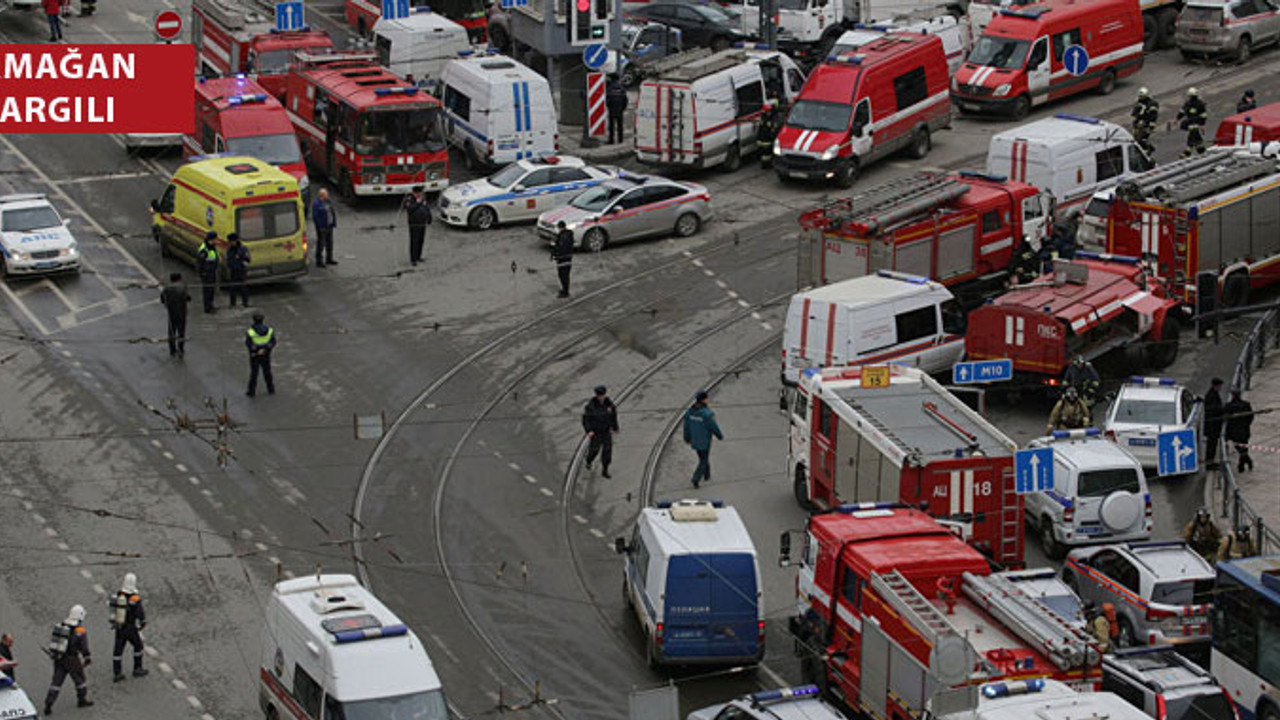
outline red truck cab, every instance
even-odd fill
[[[333,50],[333,41],[326,33],[309,29],[281,32],[275,30],[271,19],[254,6],[246,5],[247,0],[194,0],[192,7],[192,23],[191,38],[196,51],[196,73],[208,77],[233,76],[239,74],[250,75],[271,94],[277,98],[282,98],[285,76],[299,51],[321,52]]]
[[[1261,106],[1253,110],[1234,114],[1222,119],[1215,134],[1215,144],[1223,146],[1246,146],[1252,143],[1267,143],[1280,141],[1280,102]]]

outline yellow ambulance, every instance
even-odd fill
[[[152,200],[153,234],[165,256],[175,256],[195,264],[197,250],[210,230],[216,232],[220,260],[224,278],[227,237],[235,231],[251,253],[247,277],[258,282],[292,278],[305,274],[308,268],[304,213],[298,182],[293,176],[262,160],[245,156],[209,156],[179,167],[160,200]]]

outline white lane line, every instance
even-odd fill
[[[520,465],[514,462],[508,462],[508,466],[512,471],[517,472],[521,472],[522,469]]]
[[[725,293],[732,299],[736,299],[739,297],[738,293],[732,290],[729,290]]]
[[[75,555],[67,555],[66,557],[68,562],[73,565],[79,565],[83,562]]]
[[[176,678],[171,681],[173,687],[181,691],[186,690],[187,686],[184,682]]]
[[[724,280],[720,279],[716,279],[715,282],[718,287],[724,290],[728,290],[728,285]]]
[[[95,583],[92,588],[96,594],[102,595],[106,595],[106,589],[100,584]]]
[[[158,662],[157,667],[165,674],[172,674],[173,670],[171,666],[164,662]]]
[[[42,525],[46,523],[47,521],[43,516],[37,513],[31,513],[31,518],[37,523]]]
[[[579,524],[585,525],[589,522],[584,516],[575,514],[572,519]]]
[[[145,177],[154,177],[153,172],[128,172],[107,174],[55,180],[53,184],[60,186],[63,185],[89,183],[92,182],[125,179],[133,179]]]
[[[174,466],[177,471],[183,473],[187,472],[188,468],[184,464],[180,463],[176,463]]]
[[[191,484],[196,486],[200,485],[201,482],[199,478],[195,476],[190,476],[188,479]]]
[[[171,461],[175,459],[175,455],[167,450],[162,452],[162,456],[167,460]]]
[[[739,299],[737,301],[740,306],[744,308],[746,308],[750,307],[750,303],[746,302],[745,300]]]
[[[693,265],[697,267],[704,267],[704,262],[700,259],[694,259],[692,262]]]
[[[80,575],[87,580],[93,580],[93,574],[87,569],[80,569]]]
[[[154,447],[158,448],[162,447],[162,444],[160,440],[156,439],[152,439],[150,442]]]
[[[537,478],[529,474],[525,474],[523,477],[528,483],[536,485],[538,483]]]
[[[590,528],[589,531],[590,534],[599,539],[605,538],[605,534],[599,530],[595,528]]]
[[[539,488],[540,493],[545,496],[550,497],[554,496],[554,492],[551,489],[544,487]]]
[[[704,269],[703,272],[707,277],[714,277],[715,275],[714,271],[713,271],[709,269]]]

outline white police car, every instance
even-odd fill
[[[617,175],[617,168],[600,168],[586,164],[579,158],[568,156],[549,156],[541,158],[521,160],[506,166],[489,177],[451,186],[441,193],[439,204],[441,218],[448,224],[488,230],[500,223],[535,219],[543,212],[561,207],[581,192]]]
[[[12,679],[0,674],[0,718],[7,720],[23,720],[29,718],[33,720],[38,717],[35,707],[24,691],[16,685]]]
[[[1202,403],[1193,393],[1170,378],[1156,378],[1135,376],[1119,389],[1107,413],[1103,429],[1107,438],[1122,446],[1146,468],[1157,468],[1157,437],[1160,433],[1190,428],[1199,430],[1202,414]]]
[[[820,691],[817,686],[808,685],[757,692],[729,702],[700,709],[689,714],[686,720],[844,720],[844,716],[829,704],[819,698]]]
[[[68,221],[63,220],[43,194],[15,194],[0,197],[0,276],[22,276],[80,270],[81,257],[76,241],[67,227]]]

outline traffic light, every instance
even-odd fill
[[[609,26],[613,13],[613,0],[569,0],[571,5],[569,42],[571,46],[582,46],[598,43],[607,43],[609,39]]]

